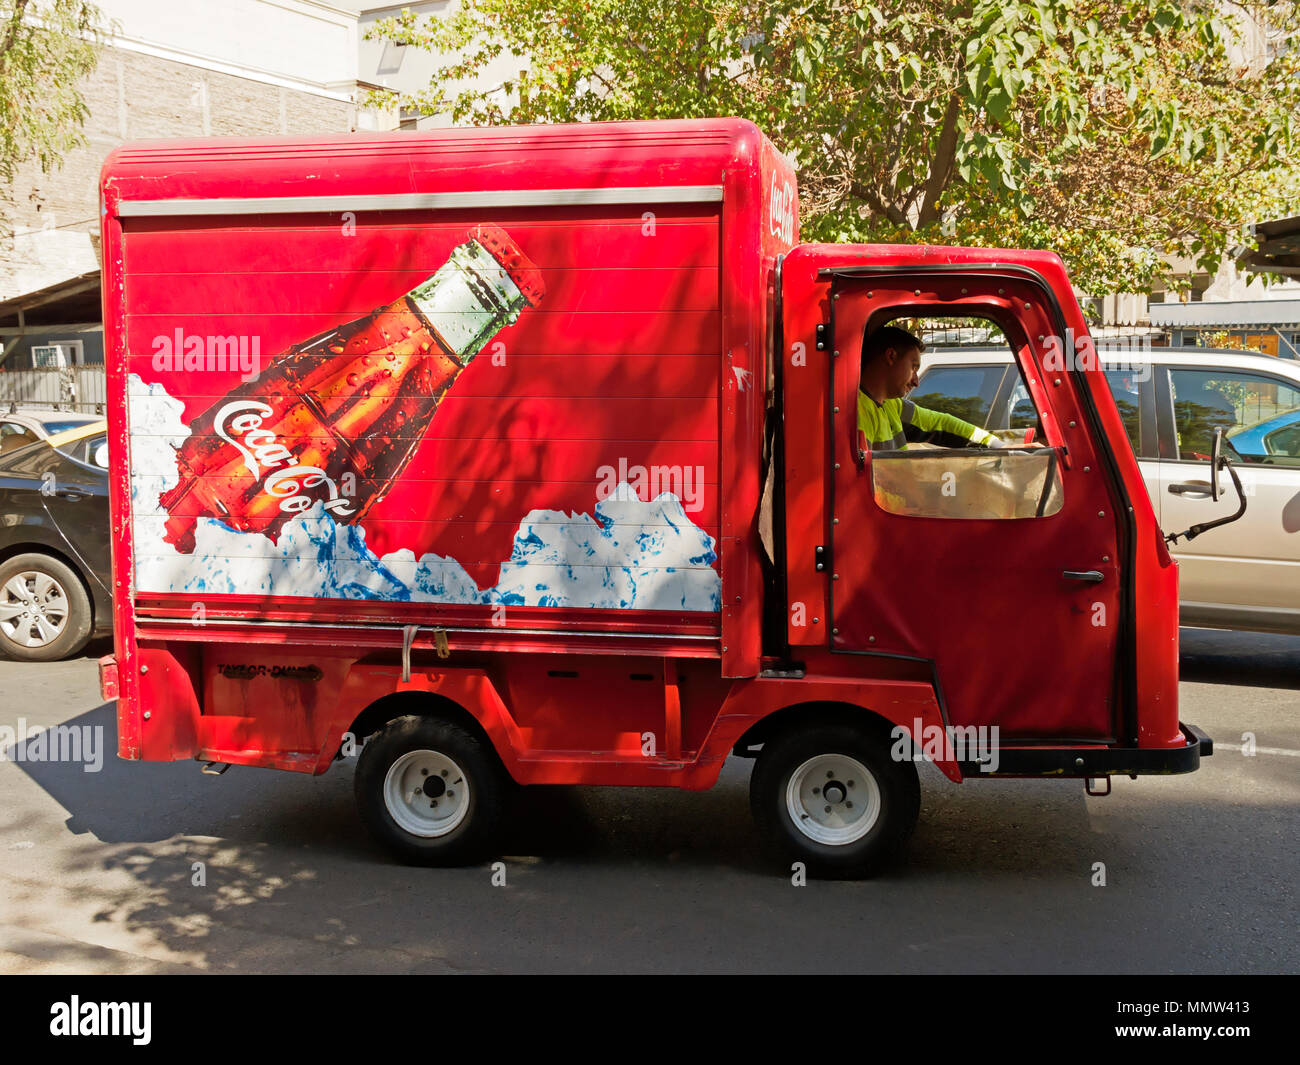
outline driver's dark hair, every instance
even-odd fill
[[[886,350],[893,349],[901,354],[913,349],[924,350],[924,343],[918,337],[897,326],[885,326],[864,334],[861,362],[864,367],[881,356]]]

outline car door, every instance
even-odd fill
[[[106,471],[85,466],[42,442],[14,454],[0,465],[0,503],[7,518],[16,524],[42,527],[47,533],[10,537],[15,543],[27,538],[36,543],[49,543],[74,559],[77,568],[108,590],[110,579],[110,521],[108,509]]]
[[[1057,389],[1045,385],[1041,353],[1029,339],[1055,331],[1052,308],[1033,284],[1004,277],[937,275],[933,277],[847,279],[836,284],[832,330],[836,352],[833,412],[848,412],[832,428],[831,648],[842,652],[932,659],[950,723],[965,727],[997,726],[1004,737],[1022,740],[1068,737],[1105,741],[1116,734],[1121,580],[1117,498],[1093,439],[1074,428],[1085,417],[1073,377]],[[1030,367],[1036,406],[1053,414],[1042,449],[859,451],[854,420],[861,336],[892,318],[922,317],[974,297],[983,298]],[[1041,668],[1051,674],[1054,695],[1045,698]],[[914,395],[930,391],[929,377]]]
[[[1236,467],[1247,496],[1247,511],[1241,520],[1178,543],[1171,549],[1180,566],[1181,617],[1184,623],[1300,632],[1300,382],[1254,370],[1170,363],[1157,373],[1157,395],[1165,440],[1159,475],[1160,522],[1167,534],[1234,513],[1239,503],[1228,476],[1220,472],[1221,499],[1212,501],[1207,461],[1215,427],[1225,429],[1225,453]]]

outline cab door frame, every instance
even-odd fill
[[[1112,715],[1115,734],[1112,741],[1137,744],[1137,678],[1135,644],[1135,532],[1132,506],[1127,497],[1110,442],[1088,386],[1085,367],[1075,364],[1063,369],[1077,380],[1074,392],[1090,429],[1089,438],[1101,459],[1113,511],[1119,565],[1114,569],[1119,578],[1119,616],[1115,639],[1115,705]],[[995,262],[896,264],[867,264],[825,267],[817,275],[830,283],[829,316],[825,332],[832,347],[836,341],[836,305],[846,281],[858,282],[875,277],[896,283],[900,279],[940,278],[946,281],[965,275],[993,281],[1000,279],[1027,284],[1036,290],[1057,337],[1067,337],[1066,318],[1054,291],[1041,273],[1029,267]],[[837,453],[835,418],[828,419],[828,443],[831,457]],[[1068,463],[1068,450],[1059,427],[1048,426],[1048,436],[1061,443]],[[835,527],[833,523],[826,533],[830,560],[835,558]],[[832,572],[827,601],[834,619],[835,580]],[[831,396],[835,396],[836,358],[829,359]],[[1041,396],[1048,386],[1039,384],[1041,410],[1048,410]],[[829,503],[834,507],[834,479],[832,473]],[[1035,370],[1031,381],[1042,375]],[[830,650],[837,652],[831,640]]]

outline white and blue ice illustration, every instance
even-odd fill
[[[158,496],[178,481],[174,451],[190,433],[180,418],[184,407],[161,387],[130,376],[131,457],[137,591],[197,594],[228,594],[441,603],[718,612],[721,594],[714,539],[692,522],[672,492],[644,503],[625,485],[594,505],[592,514],[545,510],[529,511],[515,533],[510,558],[502,564],[497,585],[481,590],[456,559],[402,550],[378,557],[366,544],[362,526],[338,525],[319,503],[284,524],[275,543],[261,534],[234,531],[213,518],[198,520],[193,553],[183,555],[163,540],[166,513],[158,505]]]

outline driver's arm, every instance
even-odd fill
[[[903,400],[901,414],[903,431],[908,443],[924,442],[946,447],[966,448],[971,447],[997,448],[1002,446],[1002,442],[993,434],[982,428],[975,426],[949,414],[922,408],[907,400]]]

